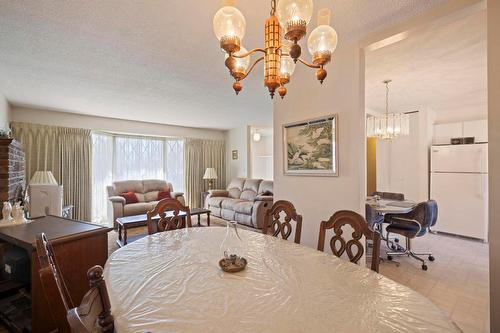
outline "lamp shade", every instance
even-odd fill
[[[56,180],[51,171],[36,171],[32,177],[29,183],[29,185],[37,184],[38,185],[58,185],[57,181]]]
[[[215,168],[207,168],[204,174],[203,179],[216,179],[218,178],[217,175]]]

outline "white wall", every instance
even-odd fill
[[[220,140],[224,139],[224,131],[211,130],[177,126],[166,125],[154,123],[133,121],[111,118],[90,116],[67,112],[62,112],[36,108],[19,106],[11,105],[10,121],[38,123],[48,125],[85,128],[95,130],[142,135],[183,137],[188,137],[204,139],[213,139]]]
[[[249,177],[249,142],[250,128],[247,126],[232,129],[226,132],[226,142],[227,156],[226,177],[228,184],[233,179],[238,177],[245,178]],[[234,160],[232,158],[232,150],[238,150],[238,159]]]
[[[260,142],[255,142],[250,137],[250,148],[251,168],[250,177],[253,178],[272,180],[273,178],[273,139],[272,135],[262,135]]]
[[[427,122],[427,110],[422,110],[418,113],[410,114],[410,135],[399,137],[393,140],[377,140],[377,190],[382,191],[403,193],[407,199],[418,201],[424,201],[428,199],[429,169],[428,155],[429,139],[432,128]]]
[[[500,45],[499,41],[500,31],[500,1],[490,0],[488,3],[488,91],[488,98],[489,108],[488,112],[489,154],[489,170],[500,171],[500,62]],[[490,261],[490,312],[491,332],[500,332],[500,289],[500,204],[500,172],[489,172],[489,209]]]
[[[1,93],[0,95],[0,129],[7,129],[8,127],[9,120],[10,114],[10,109],[9,104],[6,99]]]
[[[289,200],[295,205],[297,212],[303,216],[303,223],[301,244],[316,248],[320,222],[327,219],[337,210],[348,209],[363,213],[365,185],[365,164],[364,103],[364,84],[360,84],[360,78],[364,78],[364,72],[360,72],[360,54],[358,44],[348,46],[340,46],[335,52],[333,63],[327,66],[328,76],[323,85],[316,80],[315,71],[298,64],[292,81],[288,86],[288,93],[284,100],[276,99],[274,106],[274,138],[281,138],[283,124],[317,117],[334,113],[338,113],[339,149],[339,177],[287,176],[283,175],[283,142],[277,139],[274,142],[274,196],[276,200],[283,199]]]

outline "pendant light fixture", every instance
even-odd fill
[[[213,28],[221,48],[226,54],[225,64],[234,80],[233,88],[237,95],[243,87],[241,82],[245,79],[259,62],[264,61],[264,85],[268,90],[272,99],[277,91],[282,99],[288,91],[285,85],[289,83],[297,62],[301,63],[310,68],[316,69],[316,77],[321,84],[327,76],[324,66],[331,62],[333,53],[337,45],[337,33],[330,25],[331,10],[323,9],[318,12],[318,26],[311,32],[307,41],[308,50],[312,56],[312,64],[301,58],[301,47],[298,43],[307,34],[307,27],[311,20],[313,13],[313,0],[270,0],[271,6],[270,16],[266,21],[264,27],[264,47],[247,51],[241,44],[246,31],[246,22],[244,16],[235,6],[235,0],[223,0],[223,6],[218,10],[213,19]],[[250,56],[258,53],[262,54],[250,65]]]
[[[386,87],[386,101],[385,114],[378,116],[368,116],[366,125],[367,131],[367,136],[387,140],[395,139],[400,136],[405,136],[409,135],[409,115],[404,113],[389,113],[389,84],[393,80],[384,80],[383,82]]]

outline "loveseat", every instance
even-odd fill
[[[117,218],[127,216],[143,214],[155,207],[158,202],[158,195],[160,191],[170,191],[170,197],[177,199],[185,206],[185,200],[182,192],[173,192],[172,184],[163,180],[151,179],[146,180],[134,180],[118,181],[114,182],[112,186],[108,186],[107,189],[108,197],[112,204],[113,208],[113,222],[115,222]],[[128,192],[131,192],[135,194],[138,202],[127,204],[124,196],[121,195]]]
[[[236,178],[229,183],[226,190],[210,190],[206,198],[205,203],[206,208],[210,209],[212,215],[228,220],[234,220],[241,224],[252,227],[261,229],[265,218],[265,212],[273,205],[273,182],[260,179],[256,179]]]

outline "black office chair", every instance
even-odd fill
[[[431,253],[415,253],[411,248],[411,244],[410,240],[417,237],[421,237],[425,235],[431,226],[435,225],[437,221],[438,208],[436,200],[430,200],[418,204],[411,212],[404,214],[386,214],[385,220],[390,222],[390,225],[386,227],[387,237],[388,239],[390,233],[395,233],[406,237],[406,247],[404,248],[400,246],[396,249],[401,249],[401,251],[386,252],[387,258],[391,261],[393,256],[407,256],[412,257],[422,262],[422,269],[427,270],[427,266],[424,259],[418,256],[428,256],[428,261],[434,261],[435,259]]]

